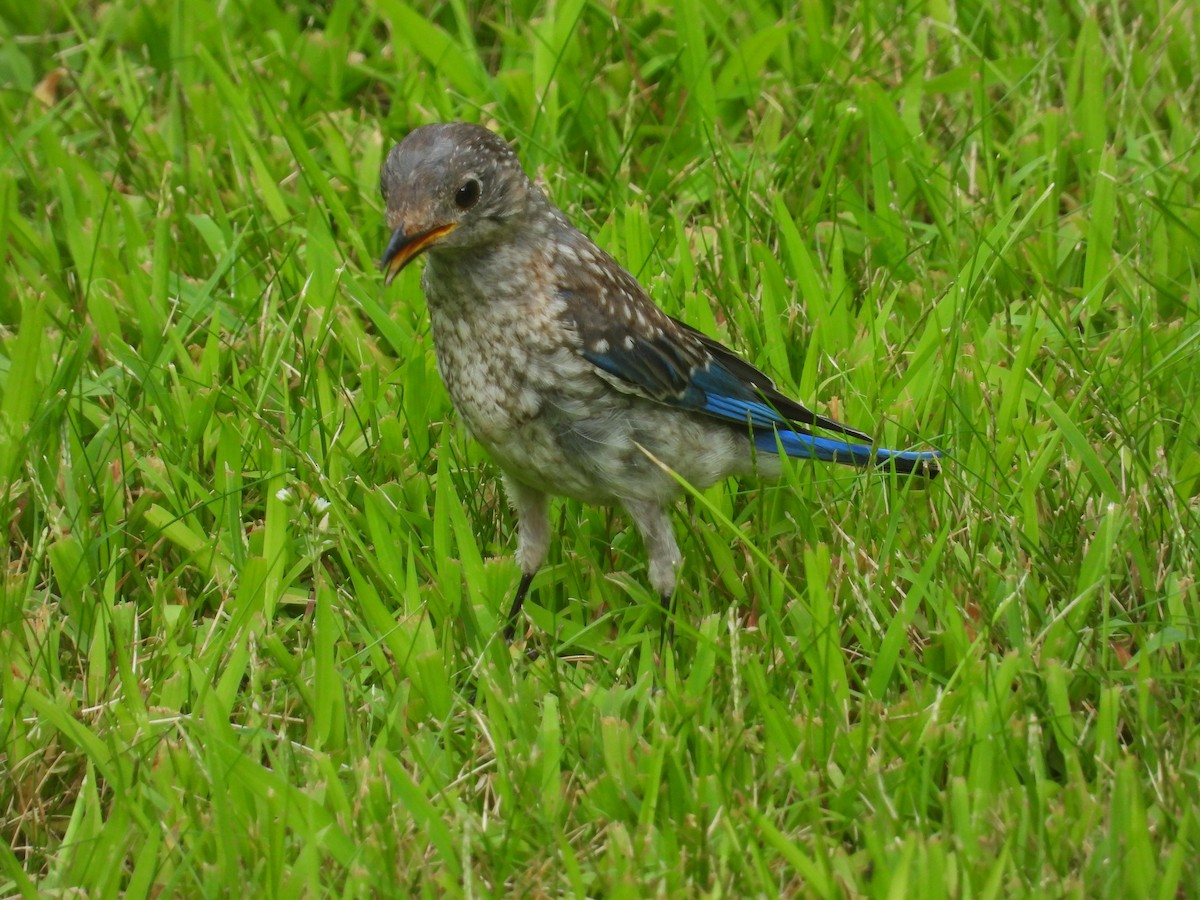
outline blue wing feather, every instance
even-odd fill
[[[616,387],[661,403],[708,416],[751,433],[757,450],[774,453],[782,449],[787,455],[855,465],[887,465],[899,472],[936,475],[938,451],[912,452],[872,448],[870,435],[817,413],[779,392],[768,376],[718,342],[656,308],[636,281],[607,256],[593,248],[584,248],[593,256],[612,265],[599,296],[596,283],[564,282],[557,289],[569,307],[573,326],[581,341],[579,352]],[[861,443],[816,436],[809,431],[813,427],[835,432]]]
[[[827,418],[818,416],[777,392],[767,377],[737,357],[732,358],[762,378],[759,384],[749,383],[725,367],[723,360],[703,352],[707,347],[691,348],[658,341],[651,343],[634,338],[630,346],[623,340],[621,349],[602,353],[583,351],[583,356],[602,370],[663,403],[710,416],[751,431],[758,451],[775,453],[782,449],[788,456],[860,466],[875,464],[890,467],[901,473],[936,474],[939,451],[897,451],[814,435],[793,419],[781,414],[780,405],[808,414],[805,424],[815,423],[869,442],[869,436]]]
[[[747,384],[737,380],[713,361],[703,368],[692,372],[691,385],[696,391],[694,399],[699,401],[698,409],[720,418],[743,425],[748,424],[755,427],[771,427],[787,423],[782,415],[762,401]]]

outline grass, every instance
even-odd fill
[[[0,599],[0,895],[566,895],[1189,896],[1200,882],[1200,641],[1196,576],[1200,545],[1200,125],[1194,4],[830,4],[590,2],[408,5],[402,2],[155,4],[7,4],[0,13],[0,243],[0,515],[7,532]],[[739,348],[794,394],[899,446],[946,449],[946,475],[925,491],[847,470],[795,464],[779,484],[729,483],[688,498],[677,517],[685,557],[675,643],[659,658],[659,620],[638,537],[620,514],[567,502],[555,508],[556,546],[529,602],[534,659],[496,638],[516,580],[514,524],[485,454],[465,436],[437,376],[417,270],[385,290],[373,264],[387,238],[376,181],[382,154],[416,124],[449,118],[487,122],[512,141],[559,206],[640,277],[664,308]]]

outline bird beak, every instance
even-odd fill
[[[392,281],[408,263],[455,228],[456,223],[449,223],[415,235],[408,235],[402,225],[398,226],[392,234],[379,266],[385,272],[385,285],[389,285]]]

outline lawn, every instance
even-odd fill
[[[406,4],[398,0],[4,3],[0,7],[0,518],[6,529],[0,620],[0,896],[407,896],[412,895],[1197,896],[1200,872],[1200,14],[1194,3],[826,3],[594,1]],[[674,639],[666,646],[639,536],[621,512],[561,501],[553,510],[555,542],[514,646],[498,634],[518,578],[515,527],[493,465],[463,429],[437,374],[417,262],[387,289],[375,264],[388,238],[377,177],[386,150],[419,123],[459,119],[484,123],[509,139],[557,205],[641,280],[664,309],[736,348],[793,395],[900,448],[945,450],[943,478],[922,487],[881,475],[797,461],[776,484],[732,481],[688,496],[675,516],[684,555]]]

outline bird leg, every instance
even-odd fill
[[[508,614],[504,630],[505,641],[511,643],[515,635],[516,620],[521,610],[535,573],[527,573],[522,575],[512,604]]]
[[[671,606],[678,570],[683,562],[675,537],[668,509],[659,502],[627,499],[622,502],[640,533],[646,548],[649,561],[649,578],[651,585],[659,594],[667,624],[667,636],[673,636],[674,626]]]
[[[504,480],[507,495],[518,518],[518,540],[517,559],[523,573],[509,612],[504,632],[505,640],[511,642],[515,634],[516,622],[535,574],[545,560],[549,546],[550,530],[548,498],[546,494],[506,476]]]

